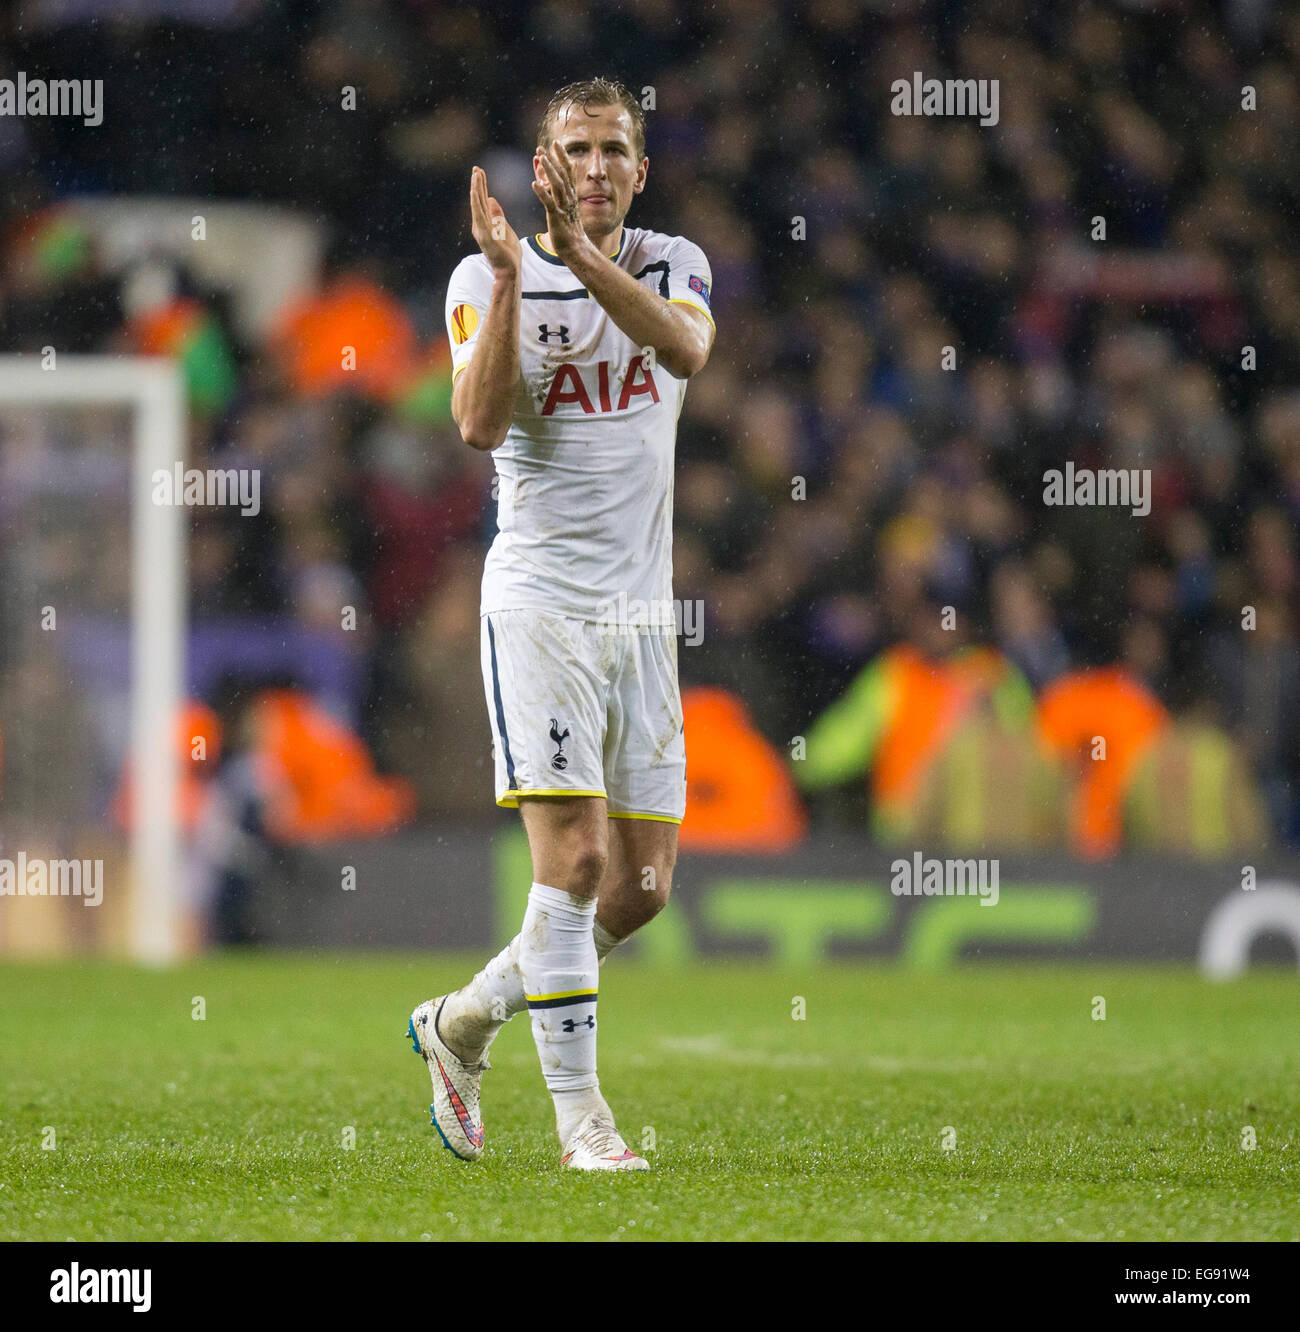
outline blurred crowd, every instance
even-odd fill
[[[222,663],[190,678],[206,702],[245,658],[303,680],[364,738],[380,767],[407,779],[427,817],[477,817],[491,810],[490,735],[478,667],[478,580],[494,527],[490,461],[464,447],[451,420],[443,298],[452,267],[473,248],[466,207],[470,165],[479,163],[518,232],[543,225],[528,184],[536,120],[555,87],[603,72],[654,94],[647,118],[648,183],[627,223],[690,237],[710,258],[718,336],[709,366],[690,384],[679,429],[674,590],[703,606],[703,641],[679,651],[683,685],[724,690],[791,769],[812,822],[881,827],[879,779],[857,791],[875,748],[805,781],[794,740],[860,723],[845,701],[873,667],[987,649],[1039,705],[1052,687],[1103,668],[1140,713],[1226,735],[1266,813],[1269,840],[1300,841],[1300,246],[1300,9],[1270,3],[790,3],[562,0],[489,6],[402,0],[188,5],[142,0],[127,19],[85,21],[97,5],[32,4],[0,30],[5,65],[105,78],[105,124],[0,119],[0,351],[171,351],[187,364],[195,464],[262,468],[262,512],[200,511],[192,519],[191,611]],[[58,212],[68,195],[200,195],[289,206],[323,222],[330,241],[318,288],[258,341],[241,334],[222,294],[182,270],[152,303]],[[913,75],[1000,79],[1000,122],[890,114],[891,82]],[[1152,508],[1045,506],[1044,472],[1075,466],[1150,469]],[[335,329],[365,329],[364,374],[337,369]],[[1087,713],[1057,729],[1063,753],[1090,736]],[[340,626],[342,605],[359,608],[359,628]]]

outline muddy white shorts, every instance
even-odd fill
[[[494,737],[496,799],[499,805],[517,808],[519,796],[604,796],[610,817],[641,817],[677,823],[684,817],[686,788],[683,719],[678,681],[676,636],[673,630],[636,630],[565,617],[535,609],[495,611],[481,617],[481,657],[487,704]]]

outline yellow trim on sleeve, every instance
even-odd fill
[[[452,379],[452,384],[454,385],[457,377],[461,372],[468,368],[471,358],[470,358],[454,369]]]
[[[607,817],[612,819],[616,818],[657,821],[680,825],[683,819],[677,817],[658,814],[627,812],[609,812]]]
[[[704,314],[716,331],[716,324],[710,312],[702,306],[695,302],[684,298],[669,298],[669,303],[679,303],[688,305]]]

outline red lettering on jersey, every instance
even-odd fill
[[[551,416],[557,406],[566,403],[579,403],[585,415],[596,413],[577,365],[565,362],[559,366],[550,386],[542,415]],[[616,410],[622,411],[626,409],[632,397],[649,393],[656,404],[660,401],[652,371],[644,365],[642,356],[638,355],[630,361]],[[612,411],[610,394],[609,362],[602,361],[597,364],[600,411],[605,414]],[[638,383],[636,376],[639,370],[643,377]]]
[[[632,396],[649,392],[656,404],[660,402],[652,373],[648,368],[643,366],[643,359],[639,354],[630,361],[618,404],[618,411],[626,409]],[[646,376],[641,383],[634,386],[634,373],[639,370]]]
[[[585,414],[594,414],[595,410],[592,405],[577,367],[571,363],[562,363],[558,369],[552,381],[542,415],[547,416],[553,414],[555,407],[563,403],[580,403]],[[566,379],[573,387],[566,391],[562,391],[561,386]]]

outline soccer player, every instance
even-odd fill
[[[706,364],[712,344],[711,271],[702,250],[686,238],[623,226],[634,196],[644,191],[648,169],[641,107],[622,84],[602,78],[565,86],[550,101],[539,127],[532,189],[545,209],[547,229],[520,242],[476,165],[469,185],[472,231],[481,252],[463,259],[452,273],[445,310],[453,354],[453,414],[465,442],[493,454],[499,481],[498,533],[486,558],[481,601],[481,662],[494,745],[497,804],[519,808],[530,846],[533,880],[520,933],[462,989],[419,1005],[409,1031],[433,1078],[433,1122],[450,1151],[470,1161],[482,1155],[485,1135],[478,1097],[488,1046],[506,1020],[527,1008],[547,1087],[553,1096],[563,1166],[585,1170],[643,1170],[649,1163],[626,1147],[599,1087],[596,1058],[598,967],[608,953],[666,905],[685,802],[685,755],[671,580],[672,506],[676,428],[688,380]]]

